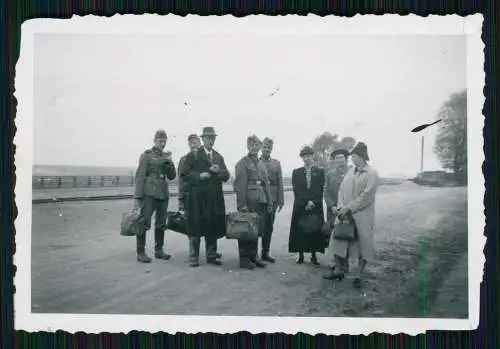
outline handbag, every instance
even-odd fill
[[[142,225],[140,219],[140,215],[141,209],[138,207],[134,207],[127,212],[123,214],[121,222],[120,236],[136,236],[142,234],[141,227]]]
[[[339,218],[334,227],[333,233],[333,237],[338,240],[351,241],[356,240],[356,230],[354,220],[350,217],[344,217],[341,219]]]
[[[258,239],[259,231],[260,217],[258,213],[252,212],[229,212],[226,217],[226,239],[249,240],[254,240]]]
[[[185,215],[179,212],[175,211],[168,211],[167,214],[167,229],[170,230],[183,234],[183,235],[187,235],[187,221]]]
[[[306,234],[313,234],[317,233],[321,231],[323,226],[323,223],[321,219],[317,213],[308,213],[303,216],[299,219],[298,226],[300,230]]]

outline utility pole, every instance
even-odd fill
[[[424,136],[422,136],[421,139],[421,157],[420,170],[421,174],[423,172],[424,156]]]

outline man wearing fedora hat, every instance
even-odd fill
[[[154,140],[154,146],[141,154],[135,177],[135,190],[134,194],[135,202],[135,206],[141,208],[140,219],[143,223],[142,233],[136,237],[137,260],[142,263],[150,263],[152,259],[145,254],[146,231],[151,227],[151,221],[153,212],[155,212],[155,258],[160,259],[167,260],[172,257],[163,251],[164,239],[164,234],[166,227],[166,219],[169,197],[169,189],[168,180],[173,180],[176,176],[176,170],[171,158],[171,153],[163,151],[167,141],[167,133],[163,130],[159,130],[155,133]]]
[[[207,263],[215,265],[221,265],[220,256],[217,252],[217,239],[225,236],[226,222],[226,214],[224,196],[222,184],[228,181],[230,177],[223,156],[212,148],[217,136],[213,127],[204,127],[201,137],[204,146],[193,152],[187,154],[180,170],[180,175],[184,184],[185,191],[189,191],[188,198],[189,203],[185,202],[188,225],[188,235],[190,239],[190,265],[194,267],[199,265],[199,255],[200,237],[205,236],[206,256]]]
[[[374,252],[375,198],[379,183],[379,177],[377,171],[368,164],[369,159],[367,147],[365,143],[359,142],[350,153],[354,167],[349,170],[345,176],[339,188],[336,214],[339,219],[348,215],[353,219],[356,232],[356,239],[352,241],[332,239],[330,245],[331,253],[335,258],[335,266],[329,278],[343,280],[344,272],[342,266],[348,257],[358,258],[358,269],[354,281],[354,287],[358,288],[361,287],[361,275],[364,271],[367,261],[372,259]]]

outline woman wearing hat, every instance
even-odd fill
[[[292,182],[294,197],[294,201],[289,238],[289,252],[294,253],[299,252],[298,264],[304,263],[304,253],[311,253],[311,262],[317,265],[319,264],[316,253],[324,253],[325,245],[324,236],[322,232],[322,228],[324,223],[323,196],[325,177],[323,169],[314,166],[314,152],[311,147],[307,146],[301,150],[300,155],[305,165],[294,170],[292,176]]]
[[[348,169],[347,164],[349,153],[346,149],[336,149],[331,153],[330,158],[333,162],[333,167],[327,171],[325,181],[324,199],[326,204],[327,212],[327,221],[332,229],[335,222],[338,198],[338,194],[340,186]],[[344,272],[348,272],[348,264],[344,264],[343,267]],[[325,241],[326,245],[331,244],[331,237]],[[335,259],[333,255],[331,255],[332,262],[330,263],[335,264]]]
[[[341,266],[347,262],[346,259],[350,257],[357,258],[359,266],[354,281],[354,287],[361,288],[361,275],[364,271],[367,261],[373,257],[374,237],[374,227],[375,197],[379,182],[378,172],[367,164],[369,158],[366,144],[359,142],[351,152],[352,161],[354,165],[346,174],[339,188],[336,214],[338,218],[349,217],[353,220],[356,233],[356,239],[351,241],[347,240],[340,240],[333,238],[330,247],[336,261],[332,274],[325,277],[328,279],[337,279],[342,280],[344,276],[344,271]]]
[[[328,222],[334,223],[335,214],[337,207],[338,195],[338,191],[341,183],[347,171],[347,159],[349,155],[348,151],[344,149],[338,149],[331,152],[330,158],[333,162],[333,167],[327,172],[325,180],[325,186],[324,197],[327,208],[327,218]]]

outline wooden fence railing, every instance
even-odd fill
[[[101,187],[105,188],[116,187],[130,187],[134,186],[134,176],[32,176],[32,189],[80,188],[97,188]],[[284,178],[284,186],[291,186],[291,178]],[[170,182],[172,186],[177,186],[177,179]]]
[[[134,176],[127,175],[129,176],[32,176],[32,189],[34,190],[38,189],[79,188],[99,188],[126,187],[130,187],[134,186]],[[394,185],[402,183],[404,180],[387,178],[380,178],[380,185]],[[288,190],[292,185],[292,181],[290,177],[284,177],[284,185]],[[169,183],[173,187],[177,187],[177,178]],[[231,180],[228,184],[232,184]]]

